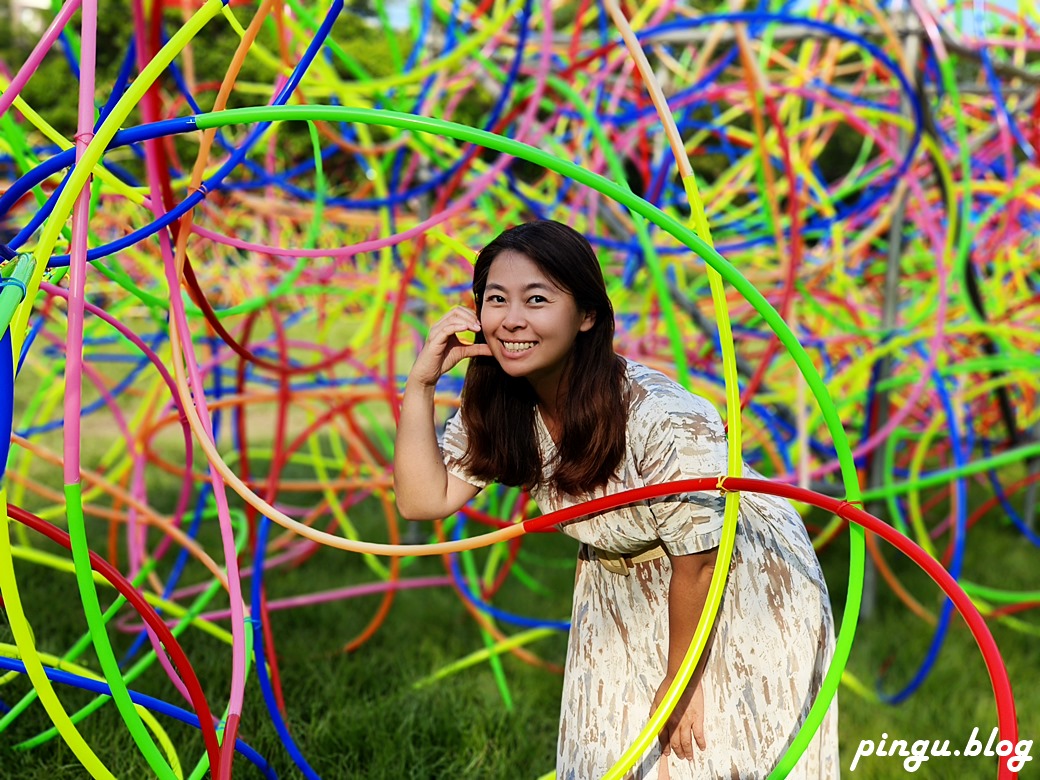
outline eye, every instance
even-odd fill
[[[493,294],[486,297],[486,301],[492,303],[499,303],[504,302],[504,296]]]
[[[546,303],[548,302],[544,296],[538,295],[534,295],[529,298],[529,302],[537,304]]]

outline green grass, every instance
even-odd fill
[[[389,618],[374,638],[350,655],[341,648],[367,625],[377,605],[377,597],[271,613],[291,732],[309,762],[322,777],[531,777],[553,766],[561,681],[560,677],[507,656],[502,659],[514,705],[508,712],[486,663],[416,691],[413,684],[441,667],[484,646],[478,630],[450,588],[399,592]],[[18,580],[40,647],[54,652],[69,646],[86,627],[75,598],[73,577],[19,561]],[[86,775],[68,748],[57,741],[25,753],[10,747],[47,727],[49,721],[37,704],[0,738],[0,776],[26,778],[78,778]],[[299,568],[276,572],[269,580],[269,598],[337,588],[374,579],[359,556],[323,549]],[[515,586],[502,598],[502,606],[565,619],[572,574],[573,544],[543,535],[526,548],[564,557],[567,567],[529,565],[529,571],[553,591],[553,597],[539,597]],[[118,778],[152,777],[111,704],[80,727],[93,749]],[[254,674],[249,683],[240,737],[270,760],[281,778],[299,776],[269,721]],[[195,631],[182,641],[214,707],[226,701],[230,683],[230,647]],[[202,743],[195,731],[161,718],[185,764],[201,753]],[[178,704],[176,693],[156,667],[132,687]],[[566,643],[562,634],[529,648],[559,664]],[[421,559],[409,566],[406,577],[444,574],[440,559]],[[0,689],[0,700],[10,705],[30,686],[20,678]],[[89,700],[87,695],[61,688],[61,699],[69,711]],[[263,776],[241,757],[235,763],[236,778]],[[121,648],[128,645],[125,635],[110,630],[110,635]]]
[[[478,630],[452,590],[443,588],[399,593],[387,621],[370,641],[350,655],[341,648],[361,631],[375,611],[376,597],[271,613],[291,732],[310,764],[323,778],[537,778],[553,767],[561,679],[507,655],[502,660],[514,707],[508,712],[487,664],[481,664],[423,689],[412,684],[445,665],[484,646]],[[992,694],[982,659],[962,621],[955,619],[935,670],[916,694],[898,707],[872,703],[843,688],[839,696],[842,767],[845,775],[861,739],[950,739],[951,750],[963,743],[977,725],[985,736],[996,723]],[[876,615],[861,624],[848,669],[871,688],[884,668],[883,690],[891,694],[908,681],[927,652],[932,630],[915,617],[881,584]],[[40,649],[61,653],[86,629],[71,576],[19,560],[18,578]],[[546,586],[547,595],[534,594],[512,579],[496,605],[556,620],[567,617],[573,571],[574,542],[554,535],[540,535],[524,540],[526,570]],[[38,703],[0,736],[0,777],[58,780],[87,776],[69,749],[58,740],[28,752],[12,748],[50,725]],[[1024,588],[1035,582],[1036,552],[1016,533],[994,522],[972,531],[967,576],[985,584]],[[360,556],[324,549],[297,568],[278,570],[268,580],[269,598],[274,599],[373,580]],[[991,621],[1018,697],[1021,739],[1040,736],[1040,697],[1032,686],[1040,665],[1040,645],[1036,638]],[[120,778],[153,777],[113,706],[109,704],[80,727],[101,760]],[[300,777],[269,721],[254,673],[248,687],[240,736],[270,761],[280,777]],[[215,709],[224,706],[230,685],[230,647],[195,630],[181,639]],[[995,778],[995,759],[933,758],[914,774],[923,778]],[[821,554],[839,617],[848,575],[848,542],[843,538]],[[888,549],[888,560],[924,605],[938,613],[938,590],[910,564]],[[160,716],[188,773],[203,750],[195,731]],[[863,758],[853,776],[882,779],[905,775],[900,758]],[[182,705],[158,668],[153,668],[132,687]],[[355,512],[363,538],[380,539],[382,522],[368,506]],[[560,635],[529,647],[548,661],[561,663],[566,640]],[[405,576],[440,575],[444,570],[440,559],[421,559],[410,563]],[[30,687],[23,677],[0,686],[0,702],[13,704]],[[85,694],[61,687],[61,699],[69,712],[91,699]],[[262,776],[241,757],[235,763],[236,779]],[[202,535],[208,549],[216,555],[216,530],[210,522]],[[91,525],[96,549],[105,550],[105,527]],[[129,636],[110,630],[117,651],[129,645]],[[1035,761],[1025,766],[1023,777],[1036,776]],[[189,579],[204,579],[196,567]],[[103,604],[112,597],[103,589]]]

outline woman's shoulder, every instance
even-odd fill
[[[655,414],[684,413],[695,411],[702,411],[705,407],[714,408],[707,399],[688,390],[675,380],[660,371],[626,358],[626,375],[628,382],[630,415],[634,413],[644,419]]]
[[[706,443],[720,443],[725,441],[725,431],[719,411],[708,399],[688,390],[676,381],[662,372],[630,360],[626,372],[629,379],[628,443],[639,463],[651,452],[658,452],[661,447],[672,448],[681,447],[695,439],[702,445]]]

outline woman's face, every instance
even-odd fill
[[[547,392],[554,396],[568,356],[579,333],[592,329],[596,313],[579,311],[573,296],[561,289],[544,274],[536,263],[525,255],[507,250],[498,255],[490,266],[480,316],[482,333],[494,356],[504,371],[511,376],[527,378],[542,398]]]

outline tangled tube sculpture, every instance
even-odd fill
[[[28,676],[33,691],[3,711],[1,731],[38,698],[55,728],[30,743],[62,738],[93,778],[114,777],[79,729],[85,717],[110,698],[157,778],[186,776],[157,714],[198,727],[205,747],[190,775],[230,779],[236,751],[273,778],[269,763],[238,737],[247,677],[256,674],[274,724],[301,773],[318,776],[289,734],[264,578],[324,546],[364,556],[375,578],[371,585],[297,597],[289,607],[380,594],[376,616],[344,649],[362,647],[390,612],[396,590],[454,583],[497,653],[516,652],[565,624],[501,612],[470,575],[470,550],[498,545],[496,584],[514,575],[521,537],[579,515],[678,490],[722,490],[727,494],[723,560],[731,554],[740,491],[783,494],[834,518],[814,539],[820,548],[848,528],[851,576],[835,660],[809,719],[771,777],[790,773],[834,697],[856,633],[866,556],[913,610],[936,626],[931,648],[913,679],[889,700],[910,697],[931,670],[956,610],[980,646],[995,693],[1001,740],[1018,738],[1011,684],[982,613],[1000,615],[1038,600],[960,577],[970,527],[998,503],[1030,545],[1040,542],[1032,523],[1040,472],[1040,329],[1038,21],[1032,6],[863,2],[724,4],[713,14],[665,0],[626,8],[611,0],[559,8],[524,0],[376,5],[363,21],[342,4],[203,2],[193,8],[131,2],[124,39],[100,33],[97,0],[67,0],[23,61],[2,63],[0,123],[4,159],[0,296],[2,389],[0,587],[12,642],[0,645],[0,667]],[[402,541],[391,492],[392,437],[403,378],[433,316],[467,296],[473,250],[505,226],[534,216],[568,221],[597,245],[619,320],[617,350],[666,371],[726,408],[730,473],[615,496],[534,520],[516,489],[489,489],[427,542]],[[35,549],[33,531],[68,549],[89,633],[71,649],[38,646],[13,561],[60,568],[64,563]],[[718,566],[707,608],[672,692],[607,777],[622,778],[651,743],[703,651],[729,567]],[[231,690],[219,703],[208,699],[178,636],[206,629],[230,644]],[[906,594],[868,530],[914,560],[948,596],[937,618]],[[76,125],[29,99],[58,67],[78,83]],[[167,676],[190,710],[143,695],[129,687],[143,673]],[[382,508],[387,543],[363,539],[350,514],[361,501]],[[446,554],[449,578],[404,578],[403,560]],[[98,693],[95,703],[70,715],[53,682]],[[968,480],[986,482],[994,498],[968,515]],[[136,633],[134,648],[121,662],[109,636],[117,629]],[[458,395],[461,370],[444,380],[442,420]],[[98,655],[101,676],[74,662],[89,647]],[[219,544],[199,541],[203,519],[216,519]],[[120,595],[102,610],[99,579]],[[771,480],[743,479],[744,458]],[[184,586],[185,571],[205,572],[207,583]],[[948,500],[952,508],[937,522],[928,512]],[[891,526],[859,506],[885,508]],[[495,620],[527,629],[508,636]],[[470,521],[494,529],[471,536]],[[1002,760],[999,778],[1017,774]]]

